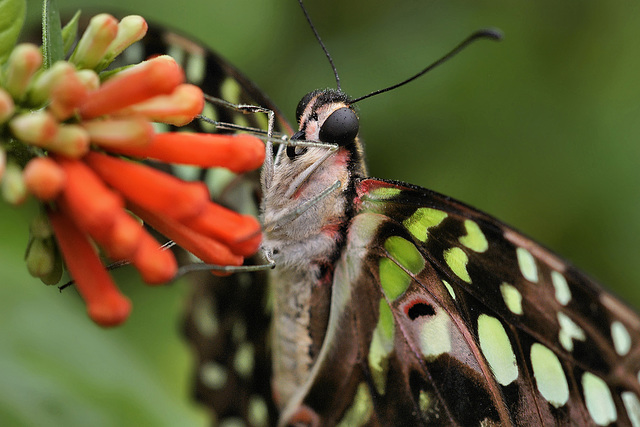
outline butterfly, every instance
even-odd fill
[[[529,425],[554,423],[579,425],[640,425],[640,318],[617,299],[605,291],[579,270],[535,242],[487,214],[430,190],[391,180],[368,178],[352,98],[336,90],[314,91],[304,96],[297,109],[298,132],[295,134],[275,105],[244,76],[220,57],[177,35],[154,30],[147,38],[157,42],[147,47],[147,55],[169,48],[186,66],[188,75],[208,93],[236,104],[255,104],[275,111],[279,129],[294,136],[276,153],[273,166],[265,172],[261,189],[254,177],[235,177],[219,194],[228,204],[251,210],[249,200],[260,198],[265,229],[265,248],[277,264],[273,272],[241,273],[225,279],[198,283],[184,330],[198,351],[197,397],[214,410],[218,420],[242,420],[252,425]],[[210,104],[205,113],[219,120],[248,126],[265,126],[259,115],[249,116]],[[335,151],[294,141],[318,141],[337,145]],[[199,179],[209,180],[209,171],[200,172]],[[189,66],[198,66],[200,72],[189,73]]]

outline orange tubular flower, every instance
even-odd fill
[[[147,25],[141,17],[128,17],[119,22],[108,15],[98,15],[91,23],[69,62],[58,62],[47,70],[36,70],[40,65],[39,50],[29,45],[19,46],[9,60],[7,75],[19,76],[19,70],[29,68],[26,82],[15,78],[7,80],[12,86],[0,88],[0,122],[6,122],[10,138],[25,145],[33,157],[24,166],[22,174],[11,173],[11,179],[23,184],[11,186],[41,199],[51,226],[39,225],[31,235],[37,244],[30,244],[30,251],[49,249],[47,253],[28,254],[27,259],[51,261],[29,269],[47,283],[55,282],[57,271],[51,258],[57,253],[49,242],[55,236],[62,256],[79,292],[86,302],[89,316],[101,326],[115,326],[126,320],[131,308],[129,300],[121,294],[108,274],[92,243],[96,244],[111,260],[130,262],[140,273],[144,281],[152,285],[168,283],[177,273],[177,262],[172,252],[164,249],[126,209],[207,263],[237,266],[257,250],[261,239],[260,226],[255,218],[228,210],[211,202],[207,187],[199,182],[186,182],[132,159],[148,159],[206,167],[225,167],[238,174],[259,167],[265,158],[264,144],[253,136],[225,136],[185,133],[155,133],[151,120],[180,126],[189,123],[200,113],[205,103],[200,88],[184,83],[185,73],[171,57],[160,56],[113,74],[103,84],[93,69],[100,70],[129,44],[141,38]],[[20,166],[7,159],[8,170],[19,170]],[[21,201],[20,192],[15,190],[11,200]],[[5,155],[4,147],[0,144],[0,155]]]

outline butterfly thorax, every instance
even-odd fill
[[[274,309],[272,340],[274,371],[273,388],[279,405],[284,406],[306,380],[324,339],[329,312],[333,266],[342,249],[347,228],[352,215],[350,209],[353,196],[353,180],[364,173],[359,149],[354,148],[360,143],[355,140],[347,146],[340,146],[335,152],[323,147],[289,147],[276,155],[270,186],[264,189],[263,220],[265,231],[263,247],[274,259],[276,266],[271,275]],[[344,101],[333,102],[317,98],[326,92],[320,92],[309,101],[299,120],[300,130],[294,138],[310,141],[320,141],[321,125],[335,110],[345,106]],[[320,195],[333,186],[337,187],[320,199]],[[307,177],[300,183],[300,176]]]

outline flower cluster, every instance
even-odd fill
[[[146,31],[146,22],[139,16],[129,16],[120,21],[104,13],[93,18],[68,61],[58,61],[45,70],[40,49],[34,45],[22,44],[15,47],[6,62],[0,80],[0,176],[4,199],[18,205],[30,194],[41,201],[44,214],[33,220],[26,264],[31,274],[50,284],[59,282],[62,270],[60,254],[87,305],[89,316],[101,326],[117,325],[127,318],[131,308],[129,300],[119,292],[102,263],[96,244],[110,260],[132,263],[147,284],[163,284],[176,275],[177,264],[172,252],[164,249],[143,227],[140,219],[207,263],[221,265],[241,265],[244,258],[257,250],[261,238],[260,227],[255,218],[233,212],[211,202],[206,186],[199,182],[186,182],[133,159],[146,159],[207,167],[222,166],[239,173],[260,167],[264,159],[264,143],[249,135],[228,136],[179,132],[156,133],[151,122],[161,122],[179,126],[189,123],[201,112],[204,102],[201,89],[185,83],[184,70],[169,56],[159,56],[119,71],[98,73],[129,45],[143,37]]]

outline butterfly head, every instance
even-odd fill
[[[299,125],[299,131],[292,138],[336,144],[340,146],[348,146],[354,142],[359,130],[359,120],[355,111],[349,104],[350,100],[348,96],[340,91],[332,89],[312,91],[305,95],[298,104],[296,111],[296,118]]]

